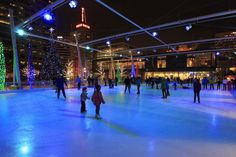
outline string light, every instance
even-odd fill
[[[0,90],[3,90],[5,87],[6,70],[5,59],[4,52],[4,48],[2,42],[0,42]]]

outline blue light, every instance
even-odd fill
[[[20,36],[24,36],[26,34],[24,30],[20,29],[19,29],[15,32]]]
[[[109,45],[112,43],[109,41],[107,41],[106,44]]]
[[[72,0],[69,2],[69,6],[72,8],[76,8],[77,6],[77,1],[76,0]]]
[[[29,147],[26,145],[25,145],[21,147],[21,153],[23,154],[27,154],[29,151]]]
[[[137,54],[140,54],[142,52],[138,51],[137,50]]]
[[[85,50],[90,50],[90,47],[88,46],[84,47],[87,49]]]
[[[130,41],[130,37],[125,37],[126,41]]]
[[[217,50],[216,55],[219,56],[220,54],[219,50],[218,52]]]
[[[33,27],[29,26],[31,27],[28,27],[28,30],[31,31],[33,30]]]
[[[45,13],[44,12],[43,17],[46,21],[52,21],[53,19],[52,15],[49,13]]]
[[[192,25],[190,24],[185,27],[186,31],[189,31],[192,27]]]
[[[152,34],[155,38],[158,34],[157,32],[153,32]]]

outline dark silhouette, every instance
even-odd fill
[[[200,103],[200,97],[201,85],[199,79],[195,79],[193,86],[194,88],[193,87],[194,93],[194,104],[196,101],[196,97],[198,97],[198,103]]]
[[[140,90],[141,82],[141,78],[139,77],[138,76],[136,80],[137,90],[137,94],[140,94]]]
[[[127,76],[125,80],[124,79],[125,87],[125,94],[127,90],[127,88],[130,94],[131,82],[131,81],[129,77]]]
[[[78,90],[80,90],[81,86],[81,80],[79,76],[78,75],[76,79],[77,85]]]
[[[58,77],[56,81],[57,91],[57,97],[59,100],[60,94],[60,90],[62,90],[62,92],[65,99],[66,97],[66,96],[64,88],[64,83],[67,87],[67,84],[62,74],[61,73],[60,77]]]

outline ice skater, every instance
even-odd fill
[[[91,98],[88,97],[87,88],[88,87],[83,87],[82,90],[82,92],[80,96],[81,104],[81,113],[87,112],[86,107],[86,100]]]
[[[194,104],[196,101],[196,97],[198,97],[198,103],[200,103],[200,95],[201,87],[200,80],[199,79],[195,79],[193,86],[194,88],[193,87],[194,91]]]
[[[78,75],[76,79],[77,85],[78,90],[80,90],[81,86],[81,79]]]
[[[60,74],[60,78],[59,76],[56,81],[57,91],[57,97],[59,100],[60,96],[60,91],[61,89],[64,97],[65,98],[66,98],[65,89],[64,88],[64,84],[68,87],[66,82],[62,74]]]
[[[140,90],[141,82],[141,78],[139,76],[136,80],[137,90],[137,94],[140,94]]]
[[[105,102],[103,98],[103,96],[101,92],[101,86],[99,85],[98,84],[95,88],[95,90],[92,96],[92,101],[94,104],[96,108],[95,112],[96,112],[95,118],[97,119],[101,119],[100,114],[100,109],[101,103],[105,104]]]
[[[129,93],[130,93],[131,83],[131,81],[129,77],[127,76],[125,80],[124,79],[125,87],[125,94],[127,90],[127,88]]]
[[[167,84],[166,79],[164,78],[162,78],[161,85],[162,94],[162,98],[165,99],[167,98],[167,86],[166,88]]]

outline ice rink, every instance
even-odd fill
[[[102,120],[97,120],[94,118],[95,112],[94,106],[90,100],[87,101],[87,114],[80,114],[80,103],[79,96],[81,91],[74,89],[66,89],[67,99],[61,98],[57,100],[55,90],[37,90],[30,92],[26,91],[14,93],[0,94],[0,157],[236,157],[236,92],[201,90],[201,104],[193,103],[193,93],[192,89],[179,89],[170,91],[171,96],[166,99],[161,99],[161,91],[143,85],[141,88],[141,94],[137,95],[135,86],[132,87],[131,94],[124,94],[124,86],[120,86],[113,89],[106,87],[102,87],[102,91],[106,102],[101,108],[101,114]],[[91,97],[93,89],[89,87],[88,92]]]

